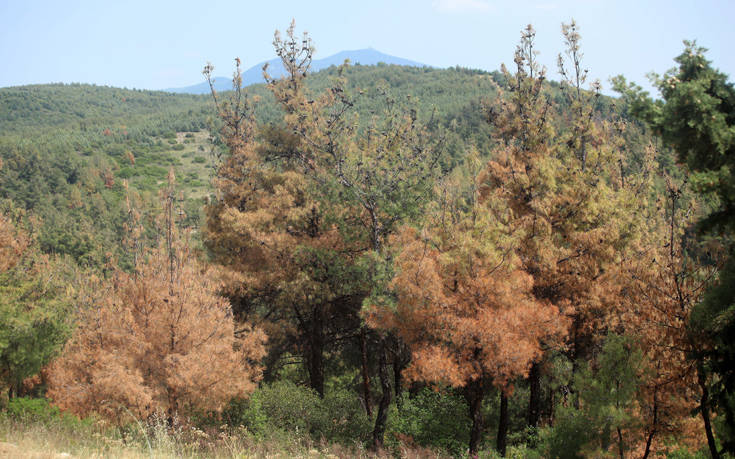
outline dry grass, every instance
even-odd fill
[[[275,432],[264,437],[256,437],[243,428],[235,429],[226,428],[203,431],[193,427],[181,427],[169,428],[164,421],[154,421],[148,425],[138,424],[122,430],[110,429],[95,424],[22,422],[0,414],[0,457],[49,459],[62,458],[122,458],[126,459],[159,458],[325,458],[384,458],[396,456],[406,458],[441,458],[431,450],[406,447],[392,453],[387,451],[375,454],[358,445],[349,446],[321,444],[283,432]]]

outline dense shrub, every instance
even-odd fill
[[[47,399],[43,398],[16,397],[9,400],[7,407],[6,415],[18,421],[25,423],[39,423],[45,425],[53,423],[57,423],[65,426],[72,427],[91,424],[92,420],[88,418],[82,420],[68,413],[61,412],[58,407],[51,405]]]
[[[469,412],[466,400],[461,395],[454,392],[440,392],[425,388],[415,396],[411,397],[404,395],[402,399],[401,407],[389,416],[388,435],[388,440],[393,442],[404,441],[413,442],[417,445],[444,449],[457,456],[462,456],[466,449],[471,423],[467,413]]]
[[[568,409],[561,406],[557,411],[557,416],[555,424],[552,428],[546,428],[541,431],[541,449],[549,458],[570,459],[582,459],[586,456],[583,452],[585,445],[589,444],[595,436],[594,427],[593,423],[582,413],[574,409]]]
[[[232,426],[242,425],[257,435],[261,435],[276,430],[286,431],[297,435],[301,434],[310,436],[313,440],[325,440],[344,444],[368,439],[371,427],[371,423],[354,394],[346,390],[339,389],[328,392],[322,400],[311,388],[299,386],[289,381],[279,381],[262,387],[254,392],[248,400],[233,400],[222,414],[222,420]]]
[[[40,398],[35,398],[19,397],[8,400],[7,414],[18,419],[25,420],[31,420],[43,422],[49,421],[62,415],[59,408],[51,405],[46,399]]]

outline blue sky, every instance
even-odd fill
[[[735,1],[623,0],[485,0],[249,1],[66,0],[62,1],[0,0],[0,86],[55,82],[81,82],[122,87],[153,89],[186,86],[201,81],[201,69],[208,60],[215,64],[217,75],[230,75],[234,58],[239,56],[246,68],[274,56],[271,43],[274,29],[284,29],[294,17],[299,31],[308,30],[316,45],[318,58],[344,50],[372,47],[383,52],[440,67],[456,65],[493,70],[503,62],[510,63],[521,29],[530,22],[536,28],[540,60],[549,67],[549,77],[557,79],[555,57],[563,48],[559,25],[574,18],[580,26],[585,62],[591,74],[609,88],[608,78],[619,73],[642,84],[648,71],[662,72],[673,66],[672,58],[681,52],[683,39],[695,39],[710,50],[708,57],[724,72],[735,75],[735,53],[730,52],[735,39]]]

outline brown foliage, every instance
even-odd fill
[[[642,409],[640,415],[643,423],[639,444],[645,446],[649,454],[665,448],[663,441],[671,436],[695,449],[703,444],[701,420],[692,419],[691,414],[698,408],[701,395],[698,378],[697,360],[692,357],[700,352],[699,341],[688,328],[690,313],[716,278],[719,264],[716,247],[711,246],[705,256],[703,248],[697,245],[689,232],[696,218],[694,204],[686,201],[686,188],[666,177],[666,194],[658,198],[654,207],[646,213],[648,230],[636,257],[625,262],[625,275],[628,281],[620,316],[620,326],[628,333],[636,338],[647,359],[648,370],[641,389]],[[710,258],[708,263],[702,263],[702,257]]]
[[[169,417],[192,410],[218,410],[232,397],[245,396],[254,389],[261,371],[256,362],[263,357],[265,336],[258,329],[248,329],[236,339],[231,309],[227,301],[216,294],[220,286],[211,272],[183,244],[176,244],[170,252],[162,247],[149,253],[132,274],[117,271],[108,280],[90,279],[86,304],[81,306],[78,328],[59,359],[52,363],[48,371],[48,396],[60,407],[81,416],[96,413],[116,422],[130,414],[140,418],[164,411]]]
[[[392,282],[398,300],[395,308],[371,308],[370,322],[375,326],[395,329],[412,351],[413,358],[407,373],[411,379],[444,383],[462,388],[472,381],[489,380],[498,387],[510,391],[514,378],[527,375],[531,363],[539,359],[542,352],[541,342],[558,342],[565,335],[566,323],[559,318],[558,310],[546,300],[537,300],[533,295],[533,278],[521,270],[517,259],[511,250],[513,239],[477,205],[474,196],[470,196],[469,210],[454,202],[443,201],[423,234],[406,226],[391,244],[402,249],[394,262],[397,273]]]
[[[355,252],[343,239],[334,224],[327,219],[324,201],[301,161],[304,148],[299,137],[287,130],[274,126],[256,129],[251,102],[243,92],[236,89],[230,98],[221,98],[213,91],[214,98],[224,125],[221,134],[228,148],[219,165],[214,183],[218,198],[207,207],[207,223],[205,241],[219,263],[225,267],[225,291],[238,305],[236,312],[239,317],[260,321],[267,328],[272,345],[271,350],[276,359],[280,353],[290,352],[302,355],[311,380],[310,385],[322,395],[324,389],[323,354],[330,343],[328,336],[341,333],[346,321],[348,328],[358,322],[359,299],[354,295],[351,274],[341,270],[342,266],[351,264]],[[333,215],[341,213],[341,208],[337,204],[329,209]],[[238,63],[235,84],[240,80]]]
[[[565,79],[561,89],[568,96],[569,109],[554,105],[542,84],[545,78],[544,71],[535,66],[533,45],[534,31],[529,26],[516,53],[516,74],[504,71],[509,84],[495,103],[488,108],[488,120],[496,128],[500,147],[479,178],[481,199],[490,213],[518,237],[514,250],[524,271],[533,276],[533,292],[536,299],[549,301],[573,320],[570,336],[573,358],[585,357],[586,340],[593,339],[609,327],[619,304],[623,285],[619,275],[621,262],[634,254],[633,250],[642,234],[641,209],[646,205],[640,194],[650,178],[646,169],[635,177],[624,177],[622,165],[627,164],[622,133],[626,127],[622,121],[603,121],[596,116],[594,106],[599,89],[599,83],[593,83],[591,92],[580,88],[586,74],[580,67],[579,37],[572,25],[563,29],[574,68],[571,73],[564,72],[564,61],[560,56],[560,66]]]
[[[29,238],[22,232],[17,229],[11,222],[7,216],[0,214],[0,273],[11,269],[17,264],[28,247],[30,242]]]

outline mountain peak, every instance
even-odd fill
[[[311,71],[314,72],[328,68],[333,65],[341,65],[347,58],[352,64],[369,65],[376,65],[380,63],[395,65],[418,67],[424,67],[428,65],[383,53],[371,47],[362,49],[342,51],[322,59],[312,60]],[[284,75],[285,71],[280,60],[276,58],[259,63],[242,72],[243,86],[247,86],[264,82],[262,75],[262,67],[267,62],[269,66],[269,74],[276,78]],[[165,91],[177,93],[204,94],[210,91],[208,84],[205,82],[187,87],[165,89]],[[213,79],[215,90],[224,91],[232,89],[232,78],[218,76]]]

